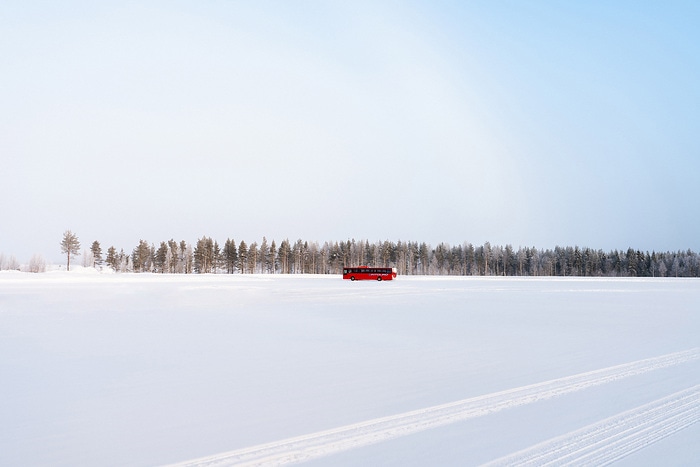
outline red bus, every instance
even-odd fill
[[[378,267],[359,266],[355,267],[343,267],[343,279],[350,279],[351,281],[360,280],[375,280],[379,281],[386,280],[392,280],[397,276],[397,272],[396,268]]]

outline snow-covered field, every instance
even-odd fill
[[[618,459],[620,465],[699,465],[700,457],[700,281],[679,279],[605,279],[401,277],[391,282],[348,282],[334,276],[88,274],[84,272],[34,274],[0,273],[0,466],[145,466],[181,463],[224,465],[261,459],[281,463],[308,459],[309,465],[467,465],[574,460],[598,465]]]

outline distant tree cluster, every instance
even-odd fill
[[[46,263],[42,256],[37,254],[34,254],[27,265],[21,265],[17,259],[13,256],[6,257],[5,255],[0,253],[0,271],[7,270],[15,270],[19,271],[22,270],[28,272],[38,273],[46,271]]]
[[[5,256],[4,254],[0,254],[0,270],[20,270],[20,264],[17,259],[13,256]]]
[[[237,242],[230,238],[221,245],[210,237],[203,236],[193,245],[183,240],[161,241],[158,245],[142,240],[129,253],[110,245],[104,258],[100,242],[94,241],[89,250],[83,251],[83,267],[101,267],[105,265],[117,272],[188,274],[194,273],[203,274],[217,273],[234,274],[340,274],[343,266],[364,265],[372,267],[396,267],[400,275],[528,276],[650,277],[700,277],[700,255],[690,250],[673,252],[644,252],[630,248],[625,251],[617,250],[606,252],[589,248],[571,247],[556,247],[552,249],[539,249],[532,247],[493,246],[489,242],[476,246],[466,242],[457,246],[441,243],[434,247],[424,242],[383,241],[375,242],[350,240],[339,242],[310,242],[299,239],[293,243],[286,239],[277,244],[274,240],[270,242],[264,237],[260,243]],[[79,238],[70,231],[65,231],[60,249],[66,256],[69,269],[71,258],[81,254]],[[21,266],[13,256],[7,257],[0,253],[0,270],[20,270]],[[45,260],[35,254],[27,267],[21,267],[30,272],[44,272],[46,268]]]
[[[187,241],[161,241],[158,246],[143,240],[128,254],[112,246],[107,251],[105,263],[117,272],[187,273],[268,274],[340,274],[343,266],[364,265],[375,267],[396,267],[400,275],[533,276],[646,277],[700,277],[700,255],[690,250],[674,252],[652,253],[631,249],[606,252],[589,248],[569,247],[557,247],[553,249],[539,249],[532,247],[493,246],[488,242],[478,246],[468,243],[452,246],[444,242],[433,247],[424,242],[383,241],[371,243],[367,240],[317,243],[299,240],[293,243],[286,239],[277,244],[274,240],[269,243],[264,236],[260,243],[237,242],[229,238],[221,245],[210,237],[205,236],[197,240],[193,248]],[[102,263],[100,243],[94,241],[90,253],[95,265]]]

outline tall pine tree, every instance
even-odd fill
[[[77,236],[69,230],[64,232],[62,241],[61,242],[61,252],[67,255],[67,270],[70,271],[70,263],[71,255],[78,256],[80,255],[80,250],[81,246]]]

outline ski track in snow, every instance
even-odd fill
[[[666,397],[564,435],[496,460],[484,465],[490,467],[511,465],[526,466],[563,465],[586,466],[596,466],[607,465],[700,421],[700,384]]]
[[[333,429],[232,451],[179,463],[173,466],[227,466],[234,465],[247,466],[278,465],[301,462],[347,450],[396,438],[467,419],[479,417],[511,408],[549,399],[633,376],[699,359],[700,347],[688,350],[633,362],[476,397],[349,425]],[[651,404],[673,404],[675,399],[684,400],[687,404],[682,404],[677,418],[667,418],[663,414],[653,418],[654,408],[645,406],[619,417],[640,417],[647,422],[641,434],[618,441],[612,432],[601,428],[603,440],[590,442],[598,446],[597,455],[603,456],[600,461],[607,459],[607,450],[614,447],[617,453],[615,458],[619,458],[697,421],[697,386],[687,397],[680,393],[671,396],[671,401],[661,400]],[[540,448],[539,452],[559,451],[560,446],[569,441],[555,442],[556,446]],[[590,462],[599,463],[595,457]]]

